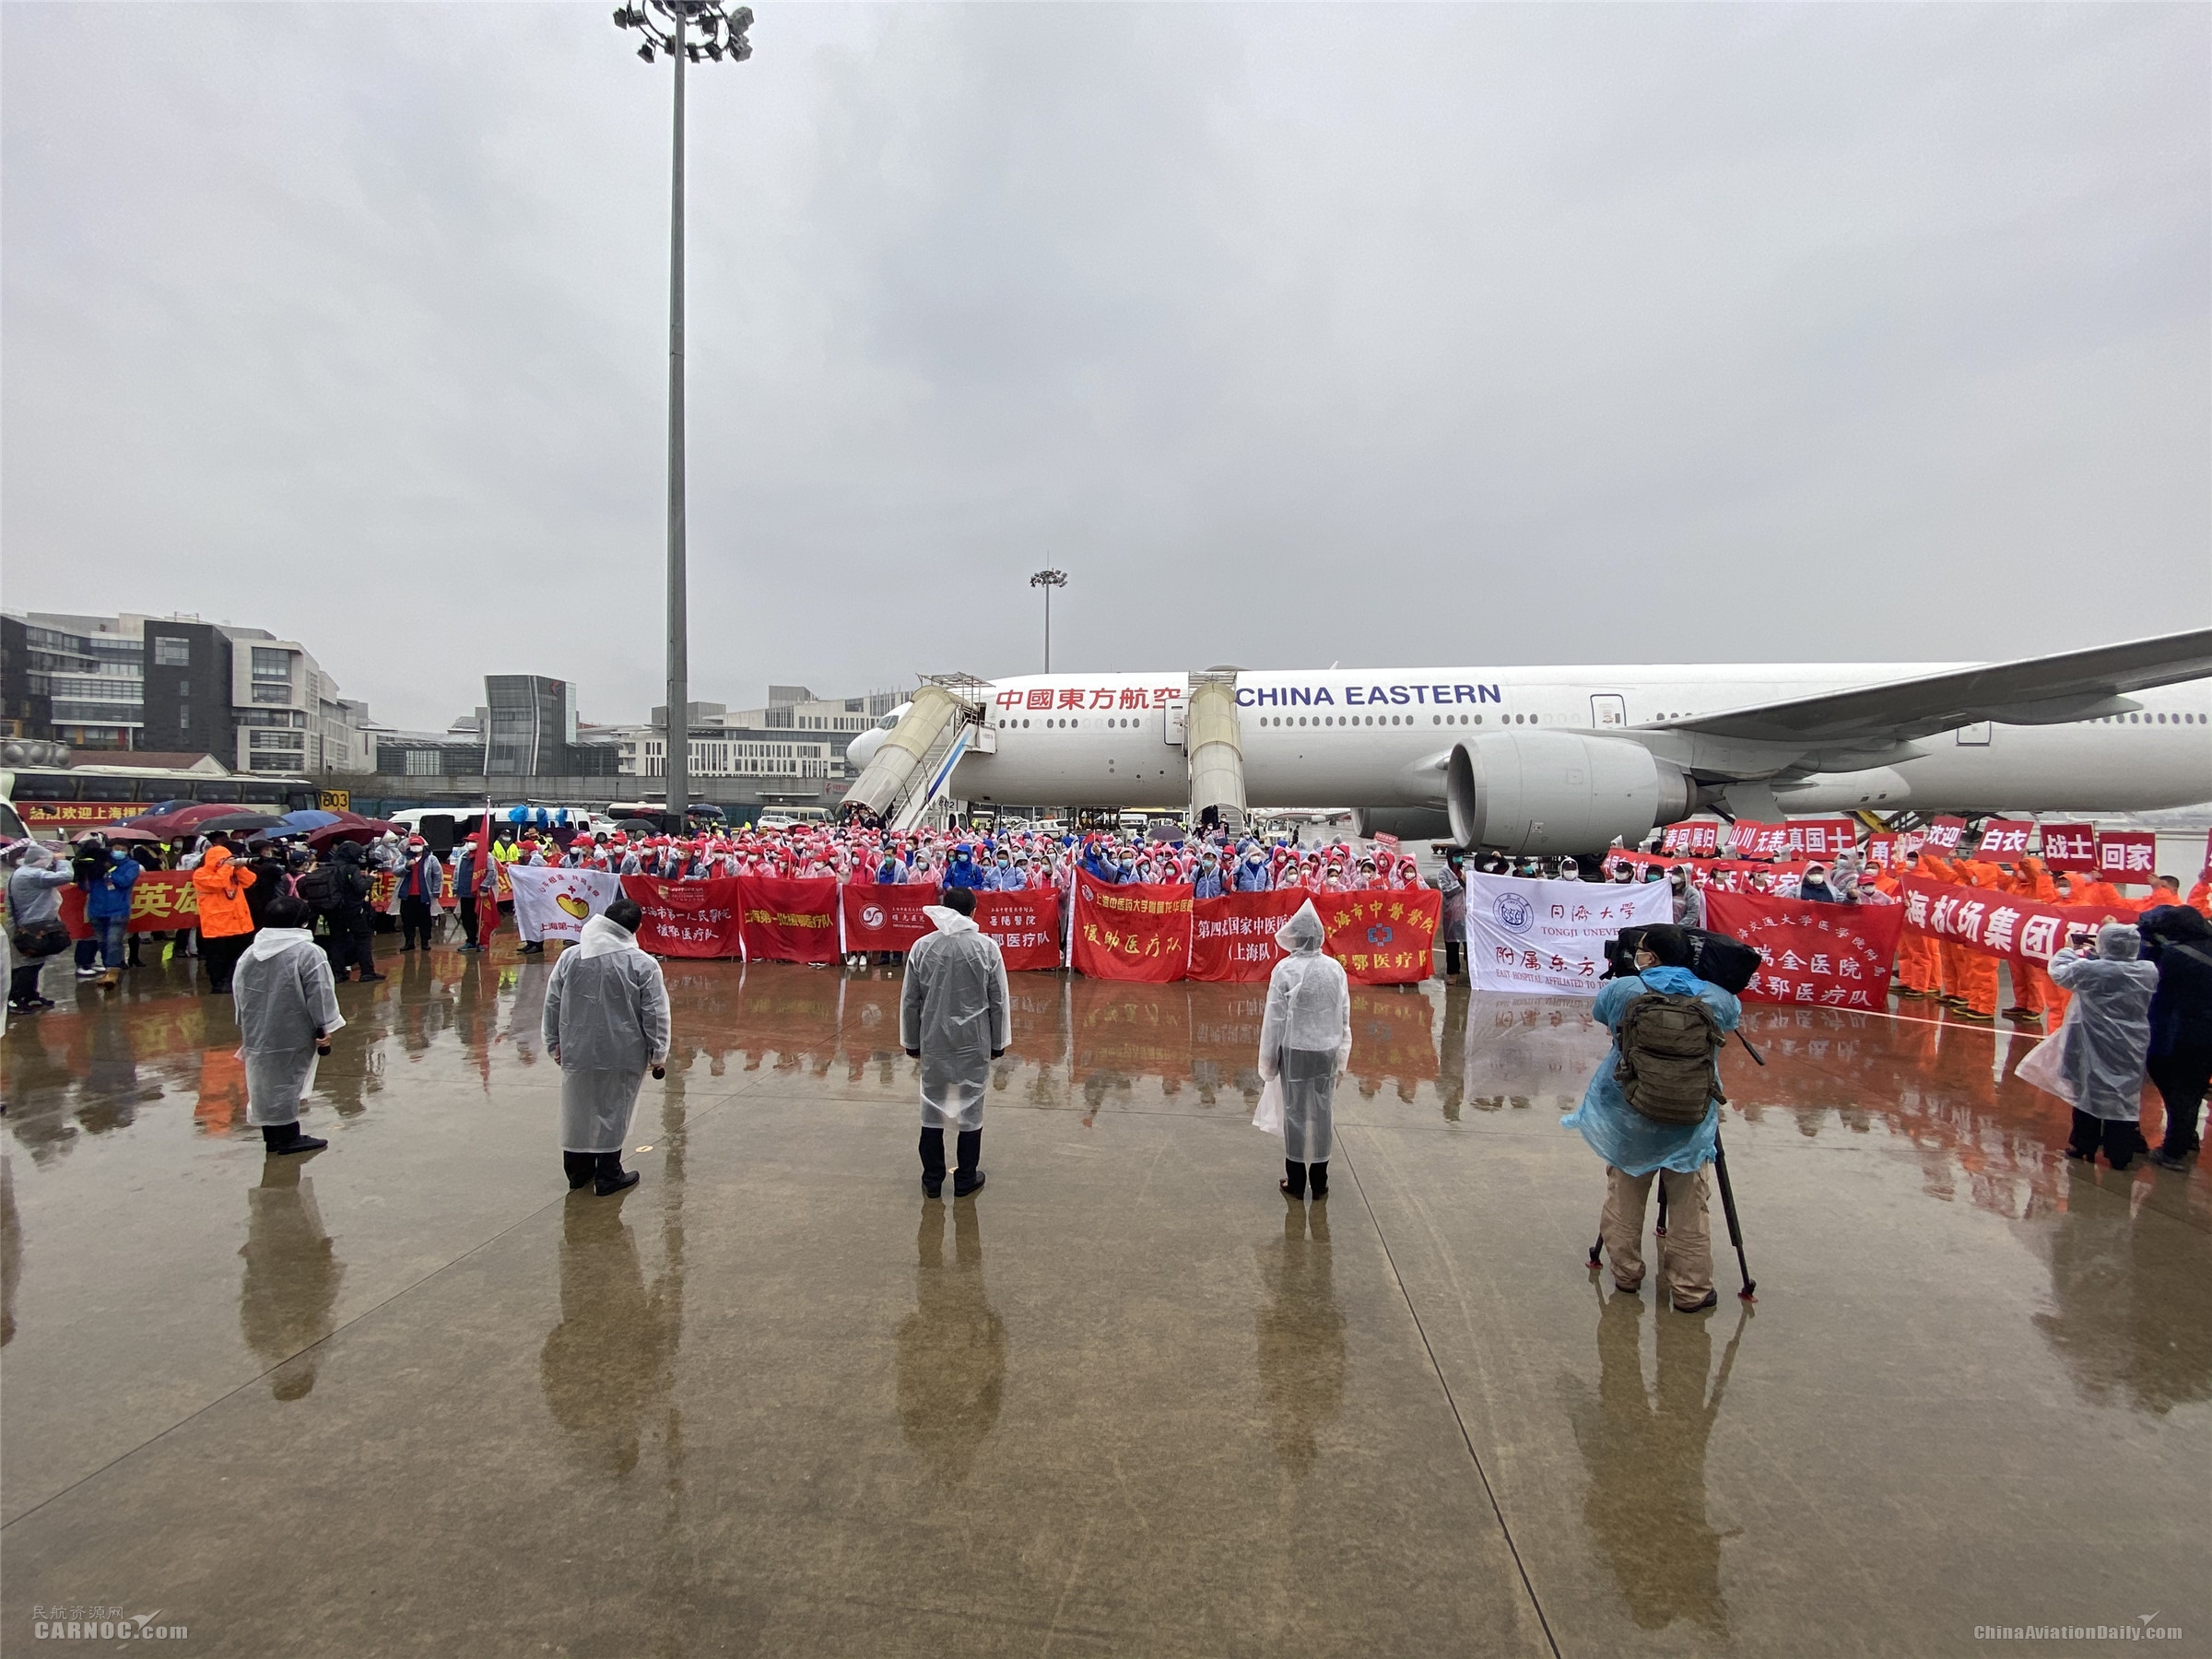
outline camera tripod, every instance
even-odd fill
[[[1746,1302],[1755,1301],[1756,1282],[1749,1273],[1739,1219],[1723,1146],[1716,1127],[1714,1145],[1714,1161],[1730,1241],[1737,1256],[1742,1285],[1737,1295]],[[1656,1182],[1658,1190],[1657,1235],[1663,1238],[1666,1232],[1666,1202],[1665,1180]],[[1594,1272],[1602,1265],[1603,1235],[1590,1248],[1586,1265]],[[1757,1064],[1763,1066],[1764,1059],[1738,1030],[1735,1035]]]

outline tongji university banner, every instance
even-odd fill
[[[978,893],[974,918],[981,931],[997,941],[1008,971],[1056,970],[1062,963],[1058,919],[1058,892],[1053,889],[1022,889]]]
[[[674,958],[735,958],[741,955],[738,880],[729,877],[687,881],[631,876],[619,878],[624,894],[640,905],[643,912],[636,937],[639,947],[652,956]]]
[[[1594,995],[1606,970],[1603,947],[1625,927],[1672,922],[1671,885],[1664,882],[1615,885],[1465,874],[1469,982],[1477,990],[1542,994]]]
[[[1760,951],[1763,964],[1740,994],[1745,1001],[1878,1010],[1886,1007],[1891,969],[1904,922],[1904,906],[1889,904],[1862,906],[1811,903],[1711,890],[1706,896],[1706,926],[1735,937]]]
[[[1908,875],[1900,878],[1904,924],[1908,930],[2041,968],[2066,943],[2066,933],[2078,928],[2093,933],[2107,917],[2133,920],[2105,906],[2054,906],[2014,895]]]
[[[158,932],[194,928],[197,924],[196,892],[191,884],[191,873],[179,871],[146,871],[132,887],[132,909],[126,923],[127,933]],[[88,938],[92,935],[84,918],[86,889],[72,886],[60,889],[60,918],[73,940]]]
[[[582,869],[514,865],[508,869],[518,930],[525,944],[551,940],[576,941],[580,936],[583,923],[591,916],[602,912],[621,892],[621,878],[610,873]]]
[[[1230,894],[1196,901],[1188,976],[1193,981],[1225,982],[1265,982],[1283,953],[1275,942],[1275,935],[1310,896],[1301,889]]]
[[[853,951],[907,952],[923,936],[934,931],[934,925],[923,912],[924,907],[940,903],[941,888],[935,884],[892,885],[853,883],[841,890],[846,949]]]
[[[1104,885],[1086,872],[1077,879],[1070,959],[1077,971],[1093,978],[1166,982],[1183,978],[1190,959],[1194,901],[1190,887],[1163,884]]]
[[[839,887],[834,877],[793,878],[744,876],[735,878],[740,918],[740,937],[746,959],[833,963],[840,959]]]
[[[1328,933],[1324,950],[1343,964],[1348,979],[1355,984],[1395,984],[1425,981],[1431,974],[1433,941],[1441,920],[1441,894],[1432,888],[1404,888],[1313,896],[1316,908]]]

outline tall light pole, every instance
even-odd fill
[[[724,12],[724,0],[649,0],[618,8],[612,16],[618,28],[639,29],[645,37],[637,53],[649,65],[661,54],[672,60],[675,74],[672,166],[666,542],[666,698],[667,811],[676,814],[679,831],[688,803],[688,604],[685,441],[684,321],[685,310],[685,74],[687,63],[748,60],[753,52],[746,36],[755,18],[749,6]]]
[[[1050,604],[1052,590],[1066,585],[1069,579],[1066,572],[1054,569],[1047,569],[1032,574],[1029,583],[1034,588],[1042,588],[1044,592],[1044,672],[1050,674]]]

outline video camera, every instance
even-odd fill
[[[1734,994],[1740,994],[1759,970],[1762,959],[1759,951],[1729,935],[1702,929],[1683,927],[1691,944],[1690,971],[1699,978]],[[1638,971],[1634,959],[1647,927],[1627,927],[1602,947],[1607,963],[1606,979],[1634,977]]]

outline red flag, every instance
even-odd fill
[[[492,830],[491,811],[488,804],[477,847],[473,855],[474,883],[478,913],[478,936],[480,945],[488,949],[499,924],[498,884],[491,859]]]

